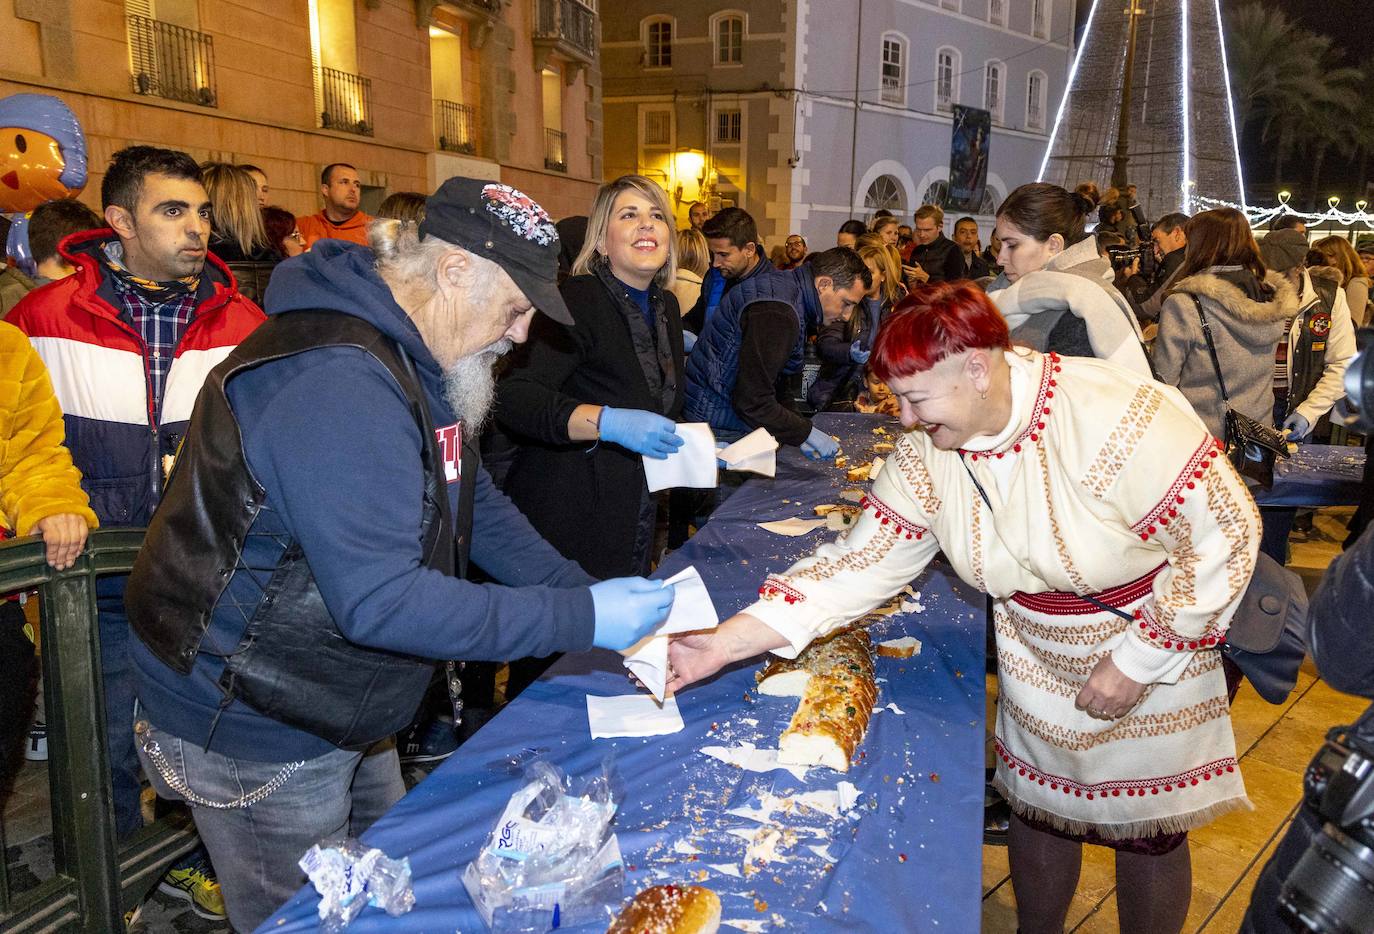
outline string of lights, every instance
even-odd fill
[[[1325,212],[1306,212],[1297,210],[1289,204],[1291,192],[1281,190],[1278,194],[1279,204],[1270,208],[1253,205],[1243,205],[1192,193],[1188,199],[1189,212],[1219,208],[1232,208],[1243,212],[1253,227],[1265,226],[1281,216],[1290,215],[1300,219],[1310,226],[1320,226],[1330,223],[1346,226],[1363,226],[1367,229],[1374,230],[1374,216],[1366,212],[1369,202],[1363,199],[1357,201],[1353,212],[1339,210],[1340,200],[1339,196],[1332,196],[1327,200],[1328,207]]]

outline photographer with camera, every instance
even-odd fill
[[[1290,931],[1338,932],[1371,930],[1374,916],[1374,750],[1374,709],[1371,705],[1352,725],[1333,728],[1304,775],[1304,799],[1288,830],[1258,878],[1241,930],[1245,934],[1285,934]],[[1369,651],[1370,603],[1374,596],[1374,532],[1367,528],[1350,549],[1332,563],[1309,603],[1307,646],[1321,677],[1337,690],[1374,700],[1374,652]],[[1360,330],[1360,350],[1345,373],[1346,400],[1348,428],[1374,431],[1374,327]],[[1374,496],[1374,478],[1367,463],[1364,478],[1364,507]]]
[[[1152,247],[1147,268],[1143,270],[1151,283],[1151,294],[1141,302],[1141,310],[1145,320],[1158,321],[1164,302],[1177,279],[1185,258],[1188,243],[1187,228],[1189,215],[1179,212],[1174,212],[1163,216],[1152,225],[1150,232]]]

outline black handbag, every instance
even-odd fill
[[[1308,598],[1301,578],[1261,551],[1257,558],[1252,578],[1231,622],[1222,650],[1237,666],[1263,699],[1273,704],[1283,704],[1295,686],[1299,669],[1306,655],[1306,621],[1308,613]]]
[[[1223,441],[1227,455],[1238,473],[1267,489],[1272,486],[1275,461],[1277,457],[1289,458],[1286,438],[1281,432],[1236,410],[1231,406],[1209,323],[1200,299],[1195,295],[1190,295],[1196,307],[1225,408]]]

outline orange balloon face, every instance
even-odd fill
[[[48,200],[69,197],[78,194],[80,189],[69,189],[58,180],[65,165],[57,140],[46,134],[28,129],[12,127],[0,127],[0,212],[25,212]]]

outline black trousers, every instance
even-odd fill
[[[23,632],[25,618],[21,606],[15,600],[0,600],[0,790],[6,790],[23,761],[23,741],[27,734],[34,704],[33,686],[35,654],[33,644]]]

